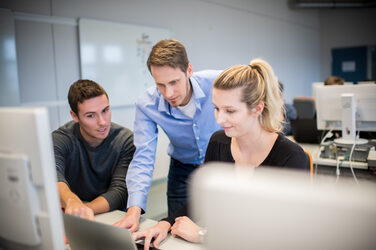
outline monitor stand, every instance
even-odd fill
[[[369,140],[358,138],[356,138],[356,115],[355,111],[356,111],[355,99],[354,94],[342,94],[341,96],[342,112],[342,137],[334,140],[336,144],[337,143],[339,144],[354,145],[367,144]]]

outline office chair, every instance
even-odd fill
[[[310,173],[310,178],[312,181],[313,175],[313,161],[312,156],[310,152],[306,150],[304,150],[305,153],[307,157],[309,165]]]
[[[293,136],[296,142],[301,143],[319,143],[321,134],[317,129],[316,113],[315,102],[312,97],[295,97],[293,100],[293,104],[297,112],[297,119],[291,121],[291,127]]]

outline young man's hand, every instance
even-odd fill
[[[83,218],[91,220],[94,220],[94,211],[83,203],[78,196],[73,193],[65,182],[58,182],[57,185],[61,204],[65,211],[65,213],[77,216]]]
[[[132,233],[137,231],[139,227],[139,222],[141,214],[141,208],[136,206],[133,206],[129,208],[126,214],[125,218],[115,223],[114,225],[118,227],[125,228],[129,229]]]
[[[65,213],[69,214],[83,218],[91,220],[94,220],[94,213],[92,209],[85,205],[80,201],[75,199],[68,199],[65,209]]]

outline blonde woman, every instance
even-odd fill
[[[302,148],[285,137],[281,132],[283,128],[282,120],[280,115],[283,110],[283,101],[278,82],[271,66],[265,61],[261,59],[255,59],[248,65],[235,65],[222,72],[215,81],[213,87],[213,103],[215,107],[215,117],[217,122],[224,129],[214,133],[211,137],[206,153],[205,162],[216,161],[233,162],[237,165],[258,167],[265,166],[285,167],[307,169],[308,161]],[[170,229],[172,234],[193,242],[199,242],[204,230],[187,217],[187,205],[175,214],[161,221],[155,226],[133,235],[135,239],[145,238],[145,246],[148,247],[152,238],[155,238],[154,244],[155,248],[166,236]]]

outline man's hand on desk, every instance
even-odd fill
[[[139,222],[141,214],[141,208],[136,206],[133,206],[129,208],[126,214],[125,218],[115,223],[114,225],[118,227],[125,228],[129,229],[132,233],[138,230],[139,226]]]
[[[73,193],[65,182],[58,182],[57,185],[61,204],[64,209],[66,213],[83,218],[91,220],[94,220],[94,211],[83,203],[76,194]]]
[[[175,219],[175,223],[173,225],[171,229],[171,234],[174,236],[178,236],[190,242],[196,243],[200,243],[200,237],[199,232],[202,228],[195,224],[192,220],[185,216],[183,216]]]
[[[94,220],[94,213],[92,209],[85,205],[80,201],[76,199],[68,199],[65,209],[65,213],[77,216],[83,218],[91,220]]]
[[[166,221],[159,221],[155,226],[151,227],[139,232],[136,232],[132,234],[132,238],[136,241],[140,239],[144,239],[144,250],[148,250],[150,246],[152,240],[154,237],[154,240],[153,245],[156,249],[160,243],[167,237],[168,232],[171,227],[170,223]]]

